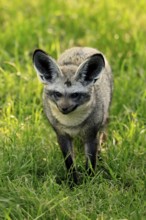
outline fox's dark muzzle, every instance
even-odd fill
[[[60,112],[63,114],[68,114],[73,111],[77,108],[77,105],[69,107],[67,107],[59,108]]]

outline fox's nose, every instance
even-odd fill
[[[62,109],[61,107],[61,111],[64,115],[65,114],[69,113],[69,108],[67,107],[63,107]]]

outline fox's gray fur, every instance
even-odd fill
[[[77,177],[75,168],[73,164],[73,150],[72,141],[73,137],[78,136],[83,139],[87,161],[86,163],[86,167],[90,174],[95,169],[98,143],[98,134],[106,124],[108,118],[109,108],[111,102],[113,83],[111,69],[104,55],[96,49],[85,47],[77,47],[66,50],[57,61],[56,61],[40,49],[35,51],[33,57],[34,66],[40,79],[44,84],[43,101],[45,113],[56,133],[62,151],[64,156],[67,169],[72,172],[74,182],[77,183]]]

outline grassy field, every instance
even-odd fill
[[[145,0],[125,0],[121,1],[111,0],[77,0],[55,0],[51,1],[27,0],[17,0],[9,1],[1,0],[0,5],[0,220],[75,220],[146,220],[146,214],[146,4]],[[73,46],[88,46],[98,48],[106,55],[113,69],[114,81],[114,95],[110,113],[110,122],[108,130],[108,138],[101,155],[102,159],[98,164],[95,176],[91,179],[84,175],[84,154],[83,149],[78,143],[75,149],[76,153],[76,162],[83,175],[83,183],[72,190],[68,187],[67,179],[59,184],[57,180],[66,177],[66,172],[62,155],[58,146],[55,134],[44,116],[42,108],[42,87],[37,78],[32,65],[32,53],[37,48],[41,48],[56,58],[62,51]]]

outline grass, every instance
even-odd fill
[[[0,219],[11,220],[20,219],[34,220],[55,219],[62,220],[66,219],[89,220],[114,220],[121,219],[142,220],[146,219],[146,100],[146,45],[145,41],[146,31],[146,5],[145,0],[136,1],[134,0],[124,1],[107,0],[101,1],[93,0],[87,1],[65,0],[44,1],[33,0],[20,1],[16,0],[10,1],[1,0],[0,7],[0,45],[0,152]],[[48,124],[42,110],[42,86],[38,81],[32,65],[32,54],[35,48],[40,48],[49,52],[52,56],[56,57],[67,48],[78,45],[96,47],[105,53],[112,66],[114,78],[114,95],[110,115],[110,122],[108,130],[108,139],[104,146],[102,154],[102,161],[98,163],[98,167],[95,176],[91,179],[84,176],[84,154],[81,146],[75,147],[78,167],[83,173],[83,184],[70,190],[66,180],[59,185],[55,179],[65,177],[66,172],[62,156],[52,129]]]

